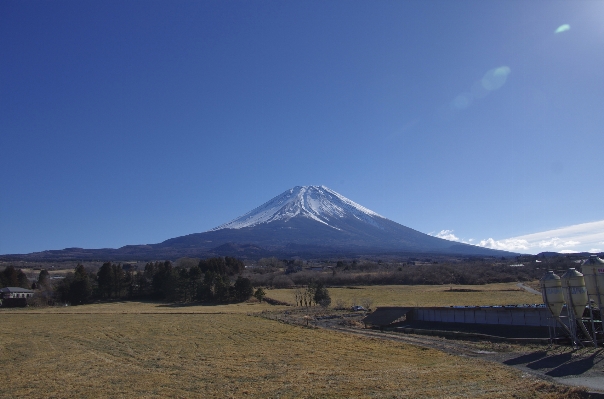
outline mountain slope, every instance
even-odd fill
[[[350,255],[376,253],[430,253],[495,256],[510,256],[514,254],[445,240],[422,233],[392,221],[323,186],[296,186],[242,216],[208,231],[169,239],[161,243],[145,245],[131,245],[116,249],[89,249],[71,248],[59,251],[47,251],[26,255],[4,255],[0,259],[51,259],[56,260],[79,259],[105,259],[109,260],[128,259],[173,259],[186,256],[200,257],[221,254],[242,254],[253,257],[277,254],[284,256],[337,253]]]
[[[285,192],[253,210],[231,221],[206,232],[171,239],[157,245],[158,247],[205,248],[209,249],[227,242],[256,244],[268,249],[282,249],[292,245],[334,249],[357,252],[367,251],[424,252],[434,252],[464,254],[480,254],[498,256],[511,254],[436,238],[391,221],[324,186],[297,186]]]

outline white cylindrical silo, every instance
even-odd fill
[[[585,308],[588,303],[587,289],[586,289],[584,276],[574,268],[569,268],[568,270],[561,278],[563,290],[564,298],[567,303],[569,308],[572,310],[576,318],[580,320],[582,318]]]
[[[544,299],[544,301],[553,315],[556,319],[560,314],[565,303],[561,280],[559,276],[552,271],[548,271],[542,278],[540,281],[541,288]]]
[[[593,255],[583,264],[582,269],[588,294],[595,302],[600,307],[604,306],[604,260],[600,259],[597,255]]]

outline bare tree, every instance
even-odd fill
[[[296,290],[295,288],[294,294],[295,302],[296,306],[303,306],[303,297],[304,295],[302,291],[298,288]]]

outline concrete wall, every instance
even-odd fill
[[[546,327],[553,324],[549,312],[546,308],[415,308],[413,311],[413,319],[423,321],[463,323],[480,324],[495,324],[525,326],[542,326]]]

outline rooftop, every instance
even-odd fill
[[[0,289],[0,292],[7,293],[34,293],[34,291],[27,289],[26,289],[19,287],[6,287]]]

